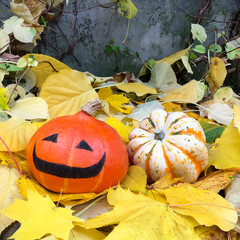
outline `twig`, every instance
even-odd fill
[[[5,3],[1,1],[0,2],[0,3],[9,8],[11,7]]]
[[[21,80],[27,73],[32,67],[31,65],[30,67],[29,67],[25,70],[21,76],[17,81],[17,82],[12,91],[9,98],[8,103],[10,103],[11,99],[13,95],[13,94],[17,88],[17,87],[19,84]]]
[[[59,71],[55,69],[53,65],[52,66],[51,62],[45,61],[42,61],[38,62],[39,64],[44,63],[48,63],[52,68],[55,72],[59,72]]]
[[[202,20],[206,20],[214,22],[223,23],[238,23],[235,21],[225,21],[215,20],[211,18],[205,17],[201,17],[192,15],[188,13],[183,9],[177,5],[174,1],[170,0],[174,5],[188,16],[192,18],[200,18]]]
[[[2,138],[1,136],[0,139],[7,149],[12,158],[15,163],[17,169],[21,176],[22,174],[23,176],[23,174],[20,169],[15,158],[14,157],[11,151],[5,142]]]

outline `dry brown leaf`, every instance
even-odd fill
[[[221,59],[217,57],[213,57],[215,58],[211,58],[210,71],[209,76],[207,76],[206,80],[209,84],[209,87],[212,92],[216,92],[223,84],[224,81],[227,74],[227,73],[224,61]]]
[[[199,189],[208,190],[218,193],[221,190],[226,188],[228,185],[234,178],[237,174],[238,170],[234,169],[224,169],[226,170],[221,170],[210,174],[196,182],[191,185]]]

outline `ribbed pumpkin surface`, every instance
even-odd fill
[[[147,173],[149,181],[156,181],[168,172],[171,172],[174,177],[184,177],[184,180],[188,182],[194,182],[198,178],[200,173],[205,169],[208,163],[208,151],[206,147],[204,132],[198,121],[181,112],[175,112],[167,114],[167,112],[161,109],[152,112],[149,117],[141,121],[139,128],[134,129],[130,134],[129,137],[128,151],[131,158],[135,165],[141,166]]]

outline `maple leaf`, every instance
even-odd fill
[[[198,240],[200,239],[194,231],[191,223],[185,218],[173,212],[169,206],[154,200],[141,194],[135,194],[128,190],[124,190],[118,186],[117,190],[109,189],[108,198],[109,204],[114,205],[113,210],[104,214],[88,220],[86,223],[76,223],[79,225],[88,229],[92,228],[96,228],[112,224],[118,224],[110,234],[105,239],[118,240],[124,239],[133,240],[137,239],[146,240],[156,240],[160,239],[165,240],[180,240],[185,239]]]
[[[129,138],[128,137],[130,133],[133,129],[133,127],[127,126],[122,123],[120,119],[116,118],[110,116],[106,121],[107,124],[114,128],[125,142],[129,142]]]
[[[116,110],[123,113],[129,114],[132,110],[133,109],[129,106],[124,105],[122,104],[127,104],[129,103],[129,99],[128,98],[123,96],[123,94],[113,94],[111,88],[109,87],[105,88],[100,89],[98,93],[100,101],[101,100],[107,100],[110,106]]]
[[[193,217],[194,219],[202,225],[209,226],[217,225],[221,229],[224,231],[228,231],[234,228],[238,218],[236,211],[230,209],[234,209],[234,207],[222,197],[216,193],[210,191],[198,189],[187,185],[183,187],[180,187],[177,186],[168,188],[163,190],[157,190],[161,193],[165,195],[168,202],[174,211],[181,214]]]
[[[124,187],[128,188],[131,190],[138,191],[143,193],[147,193],[146,192],[147,176],[145,171],[141,167],[137,166],[130,166],[128,170],[128,172],[124,179],[121,181],[121,185]]]
[[[56,207],[49,197],[43,197],[39,194],[33,191],[28,191],[28,201],[21,200],[17,199],[10,205],[5,209],[1,211],[5,215],[10,218],[18,221],[21,223],[21,227],[13,234],[12,238],[18,240],[22,239],[27,240],[37,239],[43,237],[45,234],[50,233],[60,238],[64,239],[68,239],[69,231],[74,227],[73,220],[77,222],[82,221],[78,218],[71,215],[73,211],[60,207]]]
[[[45,196],[49,196],[51,200],[55,202],[60,201],[60,203],[64,205],[81,204],[91,200],[107,192],[107,190],[104,191],[98,194],[94,193],[90,193],[70,194],[62,194],[60,197],[60,194],[49,191],[41,185],[33,178],[31,174],[29,174],[29,177],[24,175],[22,175],[20,179],[18,181],[19,187],[19,191],[26,200],[28,196],[28,191],[30,190],[38,193],[45,197]]]

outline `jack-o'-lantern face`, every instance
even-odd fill
[[[57,118],[50,121],[41,127],[33,136],[28,145],[27,152],[27,158],[30,169],[37,180],[45,187],[55,192],[71,193],[92,192],[100,192],[109,187],[117,184],[126,174],[128,166],[128,156],[125,145],[120,138],[108,125],[88,116],[99,124],[92,125],[89,121],[84,121],[83,126],[75,119],[76,115],[71,116],[66,116]]]
[[[69,166],[65,164],[60,163],[56,163],[45,161],[45,160],[38,157],[36,153],[36,142],[33,149],[33,162],[36,168],[37,169],[42,172],[50,174],[58,177],[71,178],[89,178],[97,176],[101,171],[104,165],[106,157],[106,152],[104,152],[100,160],[94,164],[90,166],[84,167],[79,167]],[[87,151],[93,152],[94,151],[88,144],[85,140],[83,140],[74,148],[78,149],[81,149]],[[55,143],[57,143],[58,134],[53,134],[43,139],[42,141],[49,141]]]

